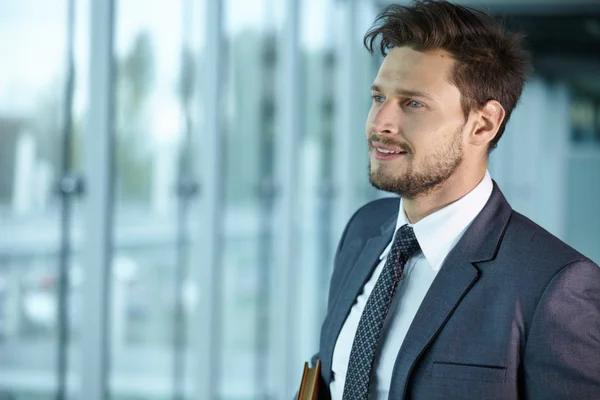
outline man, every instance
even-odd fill
[[[489,153],[496,145],[521,94],[530,63],[517,35],[506,34],[494,19],[479,11],[439,1],[417,1],[411,7],[391,6],[382,13],[365,37],[365,46],[372,52],[378,39],[385,57],[371,89],[372,103],[366,126],[370,160],[370,182],[377,188],[398,194],[401,198],[377,200],[359,209],[347,224],[336,253],[326,317],[322,326],[319,352],[312,360],[321,359],[323,397],[336,400],[389,399],[600,399],[600,267],[512,209],[487,171]]]

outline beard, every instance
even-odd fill
[[[449,142],[435,149],[431,154],[427,155],[419,165],[415,165],[413,154],[408,153],[404,156],[406,160],[400,161],[409,165],[403,166],[404,172],[394,171],[389,163],[384,162],[373,168],[369,160],[369,180],[372,186],[383,191],[394,193],[406,199],[413,199],[427,196],[445,183],[455,172],[463,161],[463,146],[461,135],[464,125],[455,132]],[[388,140],[378,137],[377,141],[386,144],[393,144]],[[368,147],[373,150],[370,138]]]

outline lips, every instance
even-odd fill
[[[406,151],[400,147],[398,146],[387,145],[380,142],[373,141],[371,144],[372,148],[377,149],[386,150],[384,151],[395,153],[406,153]]]
[[[407,156],[407,152],[397,153],[384,153],[379,150],[376,147],[373,153],[374,153],[375,159],[384,161],[396,159]]]
[[[408,153],[400,147],[396,146],[392,146],[383,144],[379,142],[371,142],[371,147],[373,148],[375,157],[381,160],[388,160],[401,157]]]

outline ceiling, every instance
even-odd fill
[[[600,11],[583,13],[574,9],[570,13],[538,15],[532,14],[515,14],[509,15],[503,14],[502,18],[509,29],[524,32],[526,36],[526,43],[533,56],[534,68],[538,74],[551,78],[565,81],[581,92],[600,99]]]
[[[508,30],[523,32],[526,36],[526,45],[533,55],[534,68],[537,74],[550,78],[567,82],[579,91],[600,100],[600,0],[530,0],[518,2],[510,0],[489,0],[485,1],[461,0],[455,2],[490,12],[503,21]],[[379,2],[382,7],[392,3],[385,0]],[[411,1],[400,1],[395,3],[410,5]]]

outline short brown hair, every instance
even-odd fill
[[[449,79],[461,92],[461,105],[466,119],[471,110],[481,107],[489,100],[496,100],[504,107],[506,115],[495,138],[490,142],[489,151],[496,147],[498,141],[504,132],[506,124],[521,95],[527,74],[530,68],[530,57],[523,47],[523,34],[505,33],[502,25],[491,16],[475,9],[450,3],[446,1],[424,0],[415,0],[411,6],[390,5],[381,12],[376,19],[373,26],[364,36],[364,45],[373,54],[376,39],[381,36],[380,48],[382,55],[386,55],[388,50],[394,47],[408,46],[418,51],[441,49],[448,51],[454,58],[456,62]]]

